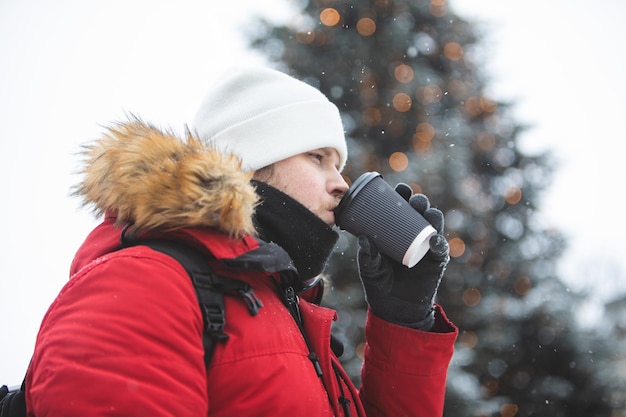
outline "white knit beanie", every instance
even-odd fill
[[[259,169],[292,156],[319,148],[330,147],[338,151],[340,158],[340,168],[344,167],[347,157],[347,149],[343,127],[338,109],[317,89],[284,73],[269,68],[252,67],[233,69],[210,89],[199,109],[190,130],[202,139],[211,142],[221,151],[239,156],[242,161],[242,169],[246,171]]]

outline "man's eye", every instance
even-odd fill
[[[317,160],[321,162],[323,160],[323,156],[322,154],[314,153],[310,153],[309,155]]]

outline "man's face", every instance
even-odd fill
[[[340,156],[334,148],[321,148],[293,156],[273,164],[272,176],[266,180],[267,183],[280,190],[302,204],[324,221],[331,226],[335,224],[334,211],[343,195],[348,191],[348,185],[344,180],[339,171]]]

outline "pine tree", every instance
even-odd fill
[[[558,231],[543,229],[533,221],[540,195],[550,181],[552,162],[549,154],[525,155],[519,150],[518,139],[524,128],[514,121],[509,105],[486,96],[478,62],[472,59],[478,39],[470,24],[450,12],[444,0],[316,0],[305,2],[295,25],[277,26],[261,19],[265,29],[251,39],[251,44],[288,72],[319,88],[340,108],[346,129],[350,156],[344,175],[350,181],[365,171],[380,171],[389,183],[406,182],[417,192],[424,192],[446,215],[446,236],[450,244],[452,258],[437,299],[461,330],[450,372],[445,416],[608,416],[605,387],[593,378],[591,348],[576,328],[570,307],[579,301],[555,276],[555,264],[565,245]],[[326,302],[340,312],[335,334],[347,345],[342,360],[357,385],[364,337],[361,325],[367,308],[355,269],[356,244],[354,238],[343,233],[328,269],[334,283]]]

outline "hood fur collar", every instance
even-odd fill
[[[167,231],[191,227],[206,227],[217,228],[233,236],[240,236],[254,233],[252,217],[258,198],[250,181],[252,174],[242,172],[240,162],[236,157],[222,154],[188,132],[185,140],[137,119],[126,122],[119,123],[107,129],[101,138],[83,148],[82,181],[74,187],[74,194],[82,198],[84,205],[91,206],[98,215],[108,212],[117,213],[118,224],[133,223],[136,230],[152,230]]]

